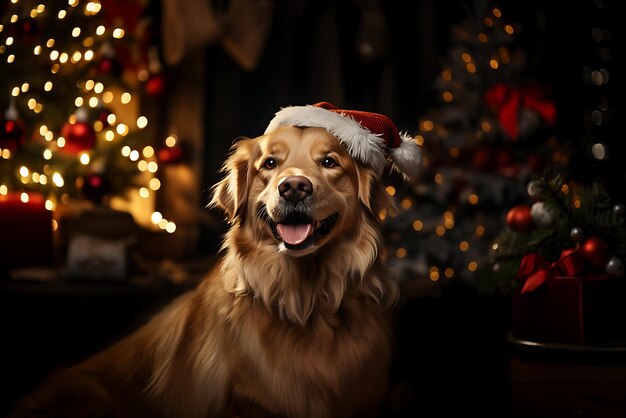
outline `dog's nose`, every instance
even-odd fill
[[[283,179],[283,180],[278,187],[279,194],[286,200],[295,203],[303,200],[312,194],[313,190],[313,186],[310,180],[303,176],[290,176]]]

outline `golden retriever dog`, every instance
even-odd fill
[[[179,297],[142,327],[114,345],[79,364],[50,376],[40,387],[17,403],[13,417],[318,417],[323,418],[377,416],[379,405],[386,392],[393,343],[389,317],[399,292],[395,283],[382,266],[382,236],[377,226],[380,210],[393,210],[393,201],[385,192],[376,171],[352,157],[348,148],[325,128],[285,125],[254,139],[243,138],[235,142],[223,168],[224,177],[213,189],[212,206],[223,210],[229,223],[219,261],[195,290]]]

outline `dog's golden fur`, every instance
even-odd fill
[[[387,384],[392,348],[388,314],[397,297],[396,285],[383,270],[381,260],[381,236],[377,226],[379,210],[391,210],[394,205],[371,170],[355,162],[338,140],[321,128],[299,128],[287,126],[259,138],[238,140],[223,167],[224,177],[215,187],[211,205],[224,211],[230,224],[218,263],[194,291],[182,296],[137,331],[104,351],[56,375],[18,404],[15,416],[70,417],[215,417],[219,416],[334,417],[375,416]],[[282,244],[269,225],[284,209],[277,187],[288,176],[306,176],[314,188],[307,203],[315,225],[334,214],[335,224],[307,246],[294,248]]]

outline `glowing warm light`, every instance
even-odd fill
[[[514,29],[513,26],[509,25],[505,25],[504,28],[505,32],[510,35],[512,35],[514,33]]]
[[[490,27],[492,27],[494,24],[494,22],[492,18],[488,17],[487,16],[484,20],[484,22],[485,26]]]
[[[461,57],[464,62],[467,63],[471,62],[471,55],[468,53],[466,52],[461,54]]]
[[[390,196],[394,196],[396,193],[396,188],[390,185],[386,187],[386,191]]]
[[[8,149],[2,149],[0,154],[3,159],[10,159],[11,157],[11,151]]]
[[[378,215],[379,219],[382,221],[386,219],[387,214],[386,210],[381,210]]]
[[[47,91],[51,91],[53,87],[53,83],[51,81],[47,81],[44,85],[44,90]]]
[[[52,151],[49,149],[45,149],[43,153],[43,158],[46,160],[50,160],[52,157]]]
[[[425,120],[420,123],[420,129],[425,132],[427,132],[432,131],[432,130],[434,126],[432,121],[429,120]]]
[[[477,194],[473,193],[468,196],[468,201],[471,205],[475,205],[478,203],[479,199]]]
[[[495,59],[491,59],[489,62],[489,66],[493,69],[498,69],[499,65],[497,61]]]
[[[567,184],[563,184],[561,188],[562,193],[567,194],[569,191],[570,190],[568,185]]]
[[[18,20],[18,15],[14,14],[15,15],[12,15],[10,19],[11,23],[16,23]]]
[[[485,43],[489,40],[488,39],[487,35],[483,33],[479,33],[478,38],[481,43]]]
[[[94,52],[91,50],[86,50],[84,54],[84,58],[87,62],[88,61],[92,60],[94,56]]]
[[[114,38],[119,39],[123,38],[125,34],[125,31],[121,28],[116,28],[115,30],[114,28],[113,34],[112,34]]]
[[[494,8],[492,12],[494,16],[500,18],[502,16],[501,13],[500,9],[496,8]]]
[[[124,136],[128,134],[129,133],[129,129],[128,126],[122,123],[121,123],[116,126],[116,131],[119,135]]]
[[[158,226],[162,229],[165,229],[167,225],[168,221],[166,219],[162,219],[158,222]]]
[[[80,163],[84,165],[88,165],[90,161],[90,158],[88,154],[86,153],[82,153],[79,158]]]
[[[94,42],[94,41],[93,37],[88,37],[84,39],[83,40],[83,46],[85,47],[89,47],[93,46]]]
[[[416,231],[421,231],[423,228],[423,222],[419,220],[415,220],[412,224],[413,229]]]
[[[163,219],[163,217],[161,213],[157,211],[156,211],[152,213],[151,218],[151,222],[156,225]]]
[[[137,165],[138,169],[142,172],[147,171],[148,167],[148,162],[145,160],[140,160]]]
[[[13,37],[8,37],[5,41],[5,45],[9,46],[13,44]]]
[[[145,187],[141,187],[138,192],[140,197],[144,198],[148,198],[150,194],[150,191]]]
[[[20,89],[19,87],[15,87],[12,89],[12,93],[11,93],[13,97],[17,97],[20,93]]]
[[[481,124],[481,129],[485,132],[490,132],[491,130],[491,124],[487,121],[483,121]]]
[[[419,135],[416,135],[414,139],[418,146],[422,146],[424,143],[424,138],[423,136],[418,134]]]
[[[66,14],[66,10],[60,10],[57,15],[58,19],[61,20],[65,18],[67,13]]]
[[[454,275],[454,270],[451,268],[446,268],[444,271],[444,276],[447,278],[452,278]]]
[[[27,193],[23,192],[22,192],[20,196],[20,200],[24,203],[28,203],[29,201],[29,195]]]
[[[446,232],[446,228],[442,225],[438,225],[435,230],[436,235],[439,236],[444,236]]]
[[[104,89],[104,87],[103,83],[99,82],[94,85],[94,92],[98,94],[102,93]]]
[[[53,211],[55,209],[55,205],[53,201],[49,199],[48,198],[45,202],[45,208],[50,211]]]
[[[410,209],[412,205],[412,201],[408,198],[403,198],[401,202],[401,207],[406,210]]]
[[[92,108],[98,107],[99,101],[97,97],[91,97],[89,100],[89,106]]]
[[[137,127],[141,129],[145,128],[147,126],[148,122],[147,118],[144,116],[140,116],[137,120]]]
[[[78,37],[81,33],[81,28],[79,27],[74,27],[71,33],[72,37]]]
[[[473,74],[476,72],[476,67],[473,63],[469,63],[466,65],[466,69],[468,73]]]
[[[65,138],[63,137],[59,137],[57,140],[57,145],[59,148],[63,148],[65,146],[66,142]]]
[[[130,93],[126,92],[122,94],[120,99],[123,104],[127,104],[131,101],[132,97]]]
[[[165,228],[166,232],[171,233],[175,232],[176,230],[176,224],[173,222],[168,222]]]
[[[72,7],[76,7],[78,4],[79,0],[68,0],[68,4]]]
[[[142,153],[145,158],[151,158],[155,153],[154,148],[150,146],[147,146],[143,148]]]
[[[77,51],[76,51],[72,54],[71,61],[72,63],[76,63],[80,61],[82,57],[82,56],[81,52]]]
[[[132,161],[137,161],[139,158],[139,152],[136,150],[132,150],[129,155],[129,159]]]
[[[64,180],[60,173],[56,172],[55,172],[52,177],[52,182],[58,187],[63,187],[64,185]]]
[[[473,261],[472,261],[468,263],[468,270],[472,272],[476,271],[476,270],[478,266],[477,262]]]
[[[104,26],[103,25],[99,25],[96,30],[96,34],[100,36],[104,34],[106,30]]]
[[[51,67],[51,73],[55,74],[59,72],[60,68],[60,64],[56,63]]]
[[[402,258],[406,257],[407,253],[406,249],[401,247],[397,249],[395,253],[397,258]]]
[[[452,77],[452,72],[448,69],[444,69],[441,75],[443,80],[448,81],[450,81]]]
[[[453,100],[453,96],[451,92],[447,91],[445,92],[443,92],[442,97],[445,102],[450,102]]]
[[[455,223],[453,219],[445,219],[444,222],[444,226],[446,229],[450,229],[454,228]]]
[[[63,52],[59,57],[59,61],[62,63],[66,63],[68,61],[69,57],[69,55],[67,53]]]
[[[39,177],[39,183],[43,185],[46,185],[48,183],[48,179],[46,175],[45,174],[41,174]]]
[[[165,142],[166,146],[171,147],[175,146],[177,141],[175,137],[170,135],[165,140]]]
[[[124,146],[121,150],[121,154],[126,157],[129,157],[131,152],[131,148],[128,146]]]
[[[117,119],[115,114],[112,113],[107,116],[107,121],[110,125],[114,125],[115,124]]]
[[[43,109],[43,105],[41,103],[37,103],[35,106],[35,108],[33,109],[36,114],[40,113]]]
[[[429,270],[429,276],[430,280],[434,282],[439,280],[440,276],[439,270],[438,268],[433,266]]]
[[[496,242],[492,244],[492,249],[493,251],[497,251],[499,248],[499,243]]]
[[[45,140],[48,142],[52,141],[54,139],[54,135],[52,131],[48,131],[44,136]]]
[[[478,236],[480,236],[484,235],[485,231],[485,230],[484,226],[480,225],[478,226],[477,226],[475,230],[475,234]]]
[[[15,55],[14,54],[10,54],[7,58],[7,62],[9,63],[13,63],[15,59]]]
[[[19,170],[20,176],[24,177],[28,177],[30,172],[29,169],[25,166],[21,166]]]
[[[161,186],[161,183],[159,179],[157,178],[152,178],[151,180],[150,178],[149,185],[150,189],[154,191],[159,190]]]
[[[148,171],[152,173],[156,173],[158,170],[158,165],[156,162],[152,161],[148,163]]]
[[[3,195],[7,195],[8,193],[8,188],[5,184],[1,184],[3,185],[0,185],[0,194]]]
[[[83,105],[84,101],[85,100],[81,97],[77,97],[74,102],[76,107],[81,107]]]
[[[470,246],[468,241],[461,241],[459,244],[459,250],[463,252],[467,251],[468,250]]]
[[[115,136],[115,133],[113,131],[109,130],[107,130],[105,134],[105,140],[110,142],[114,140]]]
[[[49,38],[46,42],[46,47],[51,48],[54,46],[55,42],[56,41],[52,38]]]
[[[437,173],[434,178],[435,183],[440,184],[444,183],[443,182],[443,175],[441,173]]]
[[[573,204],[576,209],[580,208],[581,204],[581,200],[577,199],[576,198],[573,202]]]

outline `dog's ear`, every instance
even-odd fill
[[[240,137],[233,143],[228,157],[224,163],[220,171],[224,176],[213,188],[212,193],[212,198],[208,206],[210,208],[221,208],[227,215],[228,222],[233,222],[241,213],[242,208],[244,207],[247,199],[248,179],[248,171],[253,152],[255,141],[245,137]]]
[[[392,215],[397,213],[397,207],[395,202],[391,196],[386,191],[382,183],[376,174],[371,169],[357,164],[358,190],[358,196],[360,201],[368,211],[378,218],[379,214],[384,211],[388,214]]]

